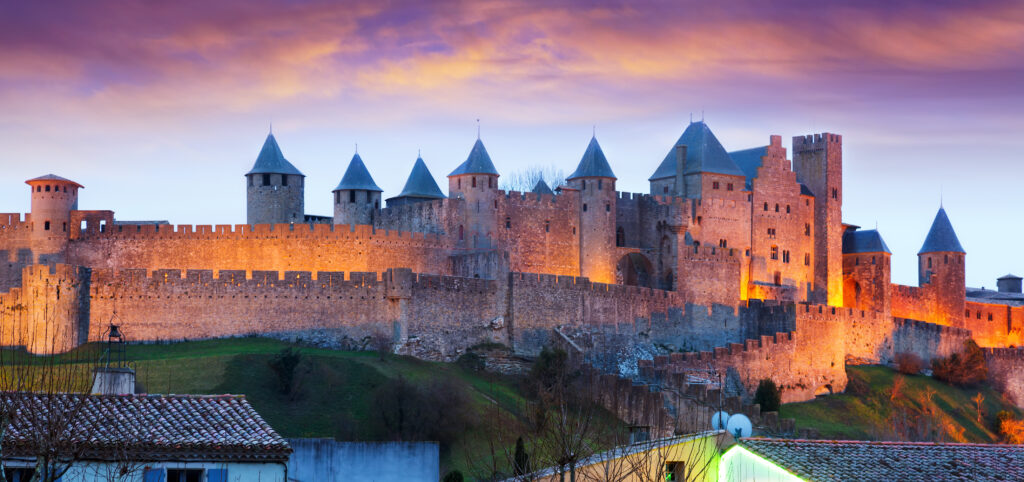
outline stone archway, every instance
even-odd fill
[[[651,263],[644,255],[637,253],[631,253],[624,256],[618,261],[616,269],[616,278],[618,283],[626,285],[652,287],[653,277],[653,268]]]

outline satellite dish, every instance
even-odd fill
[[[712,415],[711,421],[712,429],[715,430],[722,430],[726,429],[727,422],[730,416],[726,411],[720,411]]]
[[[735,414],[729,418],[725,429],[736,438],[752,436],[752,425],[748,417],[742,414]]]

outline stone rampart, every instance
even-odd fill
[[[990,382],[1020,408],[1024,408],[1024,358],[1024,346],[1015,348],[983,348],[987,360]]]

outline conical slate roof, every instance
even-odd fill
[[[440,199],[445,197],[433,177],[422,158],[418,157],[415,162],[411,172],[401,192],[397,197],[411,197]]]
[[[845,254],[860,253],[869,253],[878,252],[891,253],[888,247],[877,230],[851,230],[844,233],[842,241],[842,251]]]
[[[54,174],[48,174],[42,176],[31,179],[24,181],[28,184],[33,182],[37,182],[52,181],[69,183],[74,185],[80,188],[83,188],[83,186],[76,182],[62,177]]]
[[[687,145],[687,156],[684,174],[703,173],[714,173],[741,176],[745,176],[744,172],[739,168],[726,151],[722,145],[703,121],[689,123],[690,124],[668,153],[663,161],[649,180],[661,179],[675,176],[676,155],[676,145]]]
[[[553,195],[554,193],[543,179],[540,179],[537,183],[531,192],[538,194],[549,194]]]
[[[933,222],[923,245],[918,254],[933,252],[953,252],[966,253],[959,241],[944,209],[941,206]]]
[[[296,175],[305,176],[287,160],[286,160],[273,134],[268,134],[264,144],[252,169],[245,175],[270,173]]]
[[[584,177],[597,177],[616,178],[595,136],[591,140],[581,160],[576,169],[567,179],[572,179]]]
[[[481,140],[478,137],[466,161],[448,175],[451,176],[466,174],[484,174],[499,175],[484,146]]]
[[[361,190],[382,192],[382,189],[378,187],[375,183],[358,153],[356,153],[352,159],[338,186],[332,191],[347,190]]]

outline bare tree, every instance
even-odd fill
[[[546,166],[536,165],[532,165],[502,176],[499,184],[500,188],[506,191],[515,191],[528,192],[532,191],[538,182],[542,180],[553,190],[565,183],[565,173],[563,170],[551,165]]]

